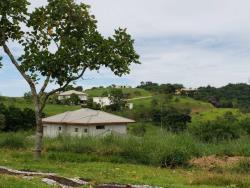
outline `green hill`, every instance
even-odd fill
[[[122,88],[122,90],[124,94],[128,95],[129,98],[143,97],[147,96],[151,96],[152,94],[152,93],[143,89],[135,88]],[[95,88],[93,89],[89,89],[85,91],[90,97],[96,97],[105,95],[106,97],[107,93],[108,93],[113,89],[111,88]]]

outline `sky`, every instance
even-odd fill
[[[78,0],[78,2],[83,2],[91,5],[91,13],[95,15],[98,22],[98,29],[105,36],[109,36],[113,34],[114,30],[119,27],[126,28],[135,40],[135,47],[140,56],[141,65],[135,65],[131,66],[131,74],[121,77],[112,76],[112,72],[106,69],[101,69],[99,73],[95,72],[87,72],[83,79],[81,79],[76,83],[86,88],[103,85],[107,86],[112,84],[129,85],[135,86],[140,84],[141,81],[151,81],[161,83],[179,83],[183,84],[187,87],[195,87],[210,85],[218,87],[231,83],[248,83],[250,76],[250,0],[137,0]],[[28,86],[11,64],[6,56],[4,56],[4,67],[0,71],[0,95],[21,96],[24,92],[29,90]],[[46,0],[31,0],[31,5],[30,10],[42,5],[46,5]],[[11,47],[17,56],[22,52],[19,46],[11,42]],[[53,85],[47,89],[53,89]]]

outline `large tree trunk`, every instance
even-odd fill
[[[35,107],[35,111],[36,125],[36,131],[35,144],[34,153],[34,157],[36,160],[40,159],[42,151],[43,135],[42,115],[41,105],[40,103],[40,99],[35,90],[31,88],[31,89],[33,96],[34,103]]]
[[[37,114],[39,115],[36,114],[36,135],[35,142],[34,157],[36,160],[40,159],[42,151],[43,135],[42,117],[41,113]]]

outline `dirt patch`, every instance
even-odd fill
[[[20,175],[20,174],[13,172],[10,171],[6,169],[0,169],[0,174],[14,175]]]
[[[47,176],[46,178],[53,180],[59,183],[60,184],[67,186],[74,187],[79,187],[83,185],[83,184],[78,183],[67,178],[56,176]]]
[[[217,167],[229,167],[235,165],[241,161],[245,159],[246,159],[246,157],[238,156],[231,157],[227,156],[220,156],[213,155],[209,156],[206,156],[198,158],[195,158],[189,161],[190,164],[194,166],[206,169],[211,169]]]

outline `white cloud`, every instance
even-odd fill
[[[136,40],[136,48],[141,56],[142,65],[136,65],[132,66],[131,74],[122,78],[114,77],[110,71],[102,69],[100,74],[92,73],[88,72],[86,76],[87,80],[77,82],[86,87],[90,87],[94,85],[109,85],[113,83],[127,83],[132,85],[136,85],[141,81],[151,80],[157,82],[163,82],[182,83],[188,86],[197,86],[209,84],[219,86],[232,82],[246,82],[250,74],[247,72],[250,68],[249,59],[250,61],[250,13],[249,9],[250,5],[250,0],[160,0],[107,0],[103,1],[97,0],[87,0],[83,1],[92,6],[91,11],[97,17],[99,29],[104,35],[112,35],[115,28],[120,26],[128,28],[128,30]],[[4,93],[11,95],[14,93],[18,95],[27,88],[20,85],[20,89],[9,89],[5,86],[1,85],[7,82],[12,83],[13,79],[23,79],[16,76],[16,72],[12,73],[13,67],[9,66],[5,71],[0,71],[0,91],[4,89]],[[30,9],[46,4],[46,0],[31,0],[32,5]],[[20,48],[14,45],[16,54],[20,54]],[[9,85],[9,88],[15,86]],[[12,76],[11,78],[6,72]]]

